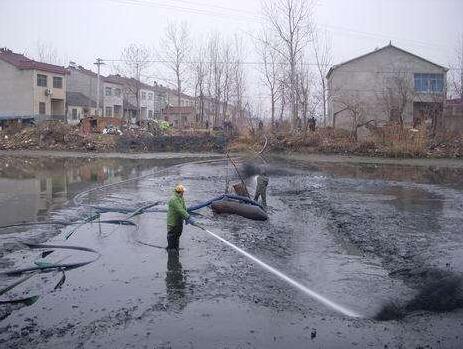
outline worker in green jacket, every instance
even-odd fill
[[[183,229],[183,221],[185,220],[187,224],[193,224],[194,222],[187,211],[183,195],[185,191],[185,187],[182,185],[177,185],[174,194],[170,200],[168,204],[167,227],[167,241],[168,243],[167,250],[179,250],[179,239],[182,233]]]

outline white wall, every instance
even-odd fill
[[[385,89],[386,80],[395,75],[400,74],[409,82],[409,86],[414,90],[414,73],[433,73],[444,74],[444,83],[446,80],[445,71],[441,68],[424,60],[392,47],[389,47],[338,67],[333,71],[328,80],[329,88],[329,103],[328,107],[329,117],[329,125],[332,125],[334,113],[344,108],[341,101],[360,101],[364,108],[365,114],[365,120],[387,121],[389,117],[381,104],[382,100],[382,94]],[[352,120],[350,112],[346,111],[336,115],[336,128],[352,129]],[[413,103],[411,100],[405,109],[404,122],[411,123],[413,119]],[[415,93],[414,101],[432,101],[436,98],[430,94]]]
[[[19,70],[14,66],[1,60],[0,61],[0,116],[33,116],[34,114],[33,84],[35,83],[34,75],[32,70]]]
[[[58,74],[46,72],[38,70],[33,70],[33,91],[34,99],[33,103],[34,113],[37,116],[41,119],[47,116],[52,115],[52,106],[51,108],[52,99],[56,99],[62,101],[62,111],[61,111],[55,115],[65,116],[65,106],[66,96],[67,80],[65,75]],[[47,77],[47,87],[37,86],[37,74],[46,75]],[[63,78],[63,83],[62,88],[53,88],[53,78],[54,76]],[[46,109],[45,116],[41,117],[39,114],[39,103],[41,102],[45,103]],[[50,95],[46,95],[45,92],[48,88],[53,93]]]

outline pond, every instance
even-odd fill
[[[161,248],[166,245],[165,206],[177,182],[185,185],[188,205],[203,202],[224,192],[228,168],[224,162],[193,163],[197,159],[172,156],[164,159],[143,159],[9,158],[2,162],[0,181],[2,226],[23,221],[73,221],[91,215],[95,206],[114,209],[101,215],[100,221],[128,217],[122,212],[155,202],[159,212],[147,212],[133,219],[137,226],[104,225],[97,221],[79,226],[54,226],[42,225],[2,229],[3,269],[12,269],[33,265],[41,251],[25,249],[19,242],[26,241],[90,247],[98,251],[100,258],[83,267],[65,272],[65,280],[59,288],[54,289],[63,277],[61,272],[38,274],[2,296],[2,300],[38,297],[33,304],[4,305],[0,333],[2,345],[28,347],[59,347],[66,345],[92,347],[299,347],[313,345],[317,347],[411,347],[424,346],[457,347],[463,344],[457,334],[463,324],[461,284],[463,236],[461,232],[463,196],[460,183],[461,169],[431,169],[425,166],[381,165],[270,160],[267,169],[270,179],[268,194],[268,222],[257,222],[230,215],[217,216],[207,208],[200,210],[197,220],[213,232],[327,299],[362,315],[360,319],[347,317],[273,275],[213,237],[191,226],[184,227],[179,256],[168,254]],[[57,251],[50,255],[50,260],[85,261],[90,257],[78,251]],[[146,177],[82,195],[82,204],[77,206],[72,196],[91,187],[119,182],[142,175]],[[252,193],[260,164],[247,163],[240,168]],[[17,277],[0,277],[2,287],[12,283]],[[434,280],[440,281],[442,292],[436,289]],[[150,175],[152,171],[164,168],[165,172]],[[183,166],[169,167],[182,161]],[[232,183],[240,180],[233,174]]]

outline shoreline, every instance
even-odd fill
[[[176,158],[198,158],[222,157],[222,154],[212,153],[204,153],[172,152],[133,153],[113,152],[84,152],[72,151],[50,150],[0,150],[0,156],[15,156],[38,157],[67,158],[94,158],[117,159],[126,159],[143,160]]]
[[[396,158],[376,157],[356,155],[348,155],[313,153],[306,154],[294,152],[288,153],[282,153],[274,152],[266,154],[270,158],[280,160],[326,163],[339,163],[392,165],[431,167],[463,168],[463,159],[449,158]],[[0,150],[0,156],[50,157],[53,158],[80,158],[129,159],[140,160],[178,158],[198,158],[224,157],[224,154],[209,152],[205,153],[173,152],[152,152],[148,153],[144,152],[138,153],[110,152],[81,152],[54,150]],[[239,156],[242,153],[234,153]]]
[[[284,154],[274,153],[270,153],[269,157],[280,160],[286,159],[286,160],[307,162],[330,163],[339,163],[362,164],[397,165],[408,166],[431,167],[463,168],[463,159],[447,158],[398,158],[376,157],[356,155],[323,154],[319,153],[301,154],[303,153],[288,153]]]

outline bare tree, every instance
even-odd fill
[[[195,49],[193,69],[194,86],[195,96],[197,103],[197,111],[201,123],[205,123],[205,102],[206,96],[208,68],[206,60],[207,51],[207,47],[204,43],[200,43]]]
[[[306,136],[309,124],[311,119],[315,117],[317,102],[314,97],[313,90],[313,80],[312,73],[308,67],[308,65],[304,64],[304,61],[301,61],[300,66],[298,70],[298,77],[297,100],[300,112],[300,116],[302,120],[303,132],[304,137]]]
[[[222,95],[223,97],[221,102],[222,108],[222,119],[227,122],[229,117],[229,112],[228,108],[230,103],[233,86],[233,74],[234,54],[232,44],[228,39],[222,43],[221,60],[220,64],[222,65],[223,78],[222,83]]]
[[[277,102],[282,97],[279,90],[282,85],[283,74],[280,56],[274,48],[279,44],[275,43],[272,43],[272,39],[264,29],[259,35],[259,37],[256,42],[256,48],[262,64],[259,65],[262,78],[264,84],[268,90],[270,96],[271,116],[271,123],[273,128],[275,123]]]
[[[449,76],[451,92],[463,100],[463,34],[462,34],[456,48],[455,53],[454,61],[452,65],[453,67]]]
[[[284,116],[287,106],[287,91],[286,82],[283,78],[279,81],[278,88],[278,92],[279,98],[278,96],[279,104],[279,120],[280,124],[283,122]]]
[[[54,47],[52,43],[48,42],[40,41],[41,40],[35,42],[36,48],[35,60],[46,63],[58,65],[62,65],[63,64],[62,60],[58,57],[58,52],[56,48],[57,47]]]
[[[244,69],[243,60],[243,52],[244,52],[242,39],[236,35],[234,48],[235,54],[235,60],[233,66],[233,70],[234,102],[234,110],[235,120],[233,120],[236,127],[238,122],[241,123],[245,116],[245,112],[244,108],[245,106],[244,97],[246,90],[246,73]]]
[[[360,97],[356,94],[348,93],[344,93],[336,97],[336,102],[340,107],[336,113],[335,118],[342,114],[346,115],[351,118],[351,130],[353,139],[356,141],[358,140],[358,129],[362,127],[367,126],[375,122],[375,119],[367,119],[366,112],[366,106]]]
[[[326,32],[322,35],[314,31],[313,36],[312,45],[316,64],[316,68],[318,75],[320,86],[319,97],[321,102],[323,117],[323,125],[326,126],[327,118],[328,96],[328,90],[327,75],[332,64],[332,59],[333,61],[331,46],[331,41]]]
[[[186,22],[177,23],[175,22],[170,22],[165,29],[165,37],[161,40],[162,47],[161,51],[164,55],[163,59],[166,66],[175,77],[176,81],[177,102],[179,107],[181,104],[181,95],[184,90],[184,84],[186,79],[188,59],[191,49],[189,28]]]
[[[213,126],[217,125],[219,121],[221,110],[221,105],[223,94],[223,86],[224,74],[223,63],[221,59],[222,40],[220,34],[216,33],[211,35],[208,41],[208,45],[209,67],[208,71],[209,73],[208,83],[209,97],[210,95],[213,103]]]
[[[296,127],[298,119],[297,89],[298,85],[297,78],[297,67],[305,48],[310,40],[312,31],[312,11],[313,5],[311,1],[305,0],[263,0],[263,4],[264,14],[271,29],[272,29],[275,36],[280,41],[281,45],[273,47],[282,57],[289,68],[289,96],[291,108],[291,120],[293,129]]]
[[[377,96],[378,102],[384,112],[388,117],[390,121],[397,122],[402,128],[404,124],[404,116],[408,106],[413,103],[416,93],[409,74],[401,72],[395,72],[390,75],[385,75],[382,84],[382,92],[378,93]]]
[[[124,99],[128,102],[131,98],[135,98],[137,110],[137,118],[139,122],[141,115],[140,110],[140,92],[142,84],[140,80],[142,75],[148,70],[151,65],[151,59],[152,55],[150,50],[143,45],[137,44],[131,44],[124,48],[121,55],[122,66],[116,67],[117,71],[123,75],[129,77],[124,87]]]

